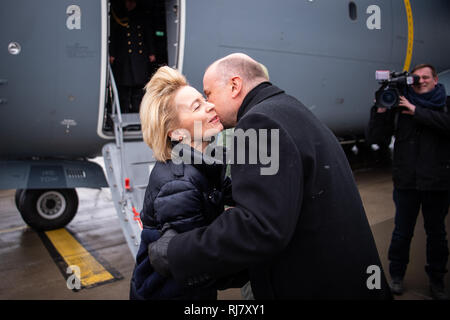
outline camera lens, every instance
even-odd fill
[[[384,90],[380,96],[380,104],[386,108],[390,108],[397,104],[398,96],[395,90],[386,90],[385,92]]]

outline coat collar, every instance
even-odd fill
[[[264,100],[281,93],[284,93],[284,91],[273,85],[269,82],[263,82],[254,88],[247,94],[242,103],[239,109],[237,117],[237,122],[253,107]]]
[[[184,176],[184,166],[188,164],[193,166],[209,178],[212,179],[217,179],[217,176],[221,171],[223,167],[225,155],[225,151],[223,151],[217,155],[222,155],[224,158],[212,157],[205,153],[202,153],[188,145],[183,143],[173,142],[172,145],[174,148],[177,144],[179,148],[179,153],[173,155],[172,161],[170,161],[172,171],[175,176]],[[217,148],[223,148],[223,147],[212,144],[208,146],[214,149],[207,152],[211,153],[214,157]],[[185,160],[188,160],[187,164]]]
[[[185,162],[184,160],[187,159],[190,161],[190,164],[196,164],[207,165],[212,163],[219,164],[223,165],[223,159],[218,157],[214,157],[215,155],[215,150],[222,147],[217,145],[216,143],[212,143],[208,145],[206,151],[213,156],[203,153],[184,143],[176,142],[172,142],[172,148],[178,146],[179,153],[173,154],[173,158],[180,161]],[[184,157],[185,152],[189,156]]]

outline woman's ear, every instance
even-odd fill
[[[168,136],[171,140],[172,141],[181,141],[187,138],[187,136],[185,130],[181,130],[177,129],[168,132]]]
[[[182,140],[182,136],[178,134],[174,131],[169,131],[168,134],[169,139],[172,141],[180,141]]]
[[[170,130],[172,131],[169,131],[167,135],[168,135],[169,139],[172,141],[177,141],[177,136],[174,131],[175,130]]]

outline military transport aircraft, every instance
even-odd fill
[[[176,67],[184,73],[192,85],[202,92],[202,78],[205,68],[216,59],[233,52],[244,52],[264,64],[269,71],[271,81],[299,99],[343,140],[362,136],[378,84],[375,80],[375,70],[408,70],[416,63],[432,63],[440,73],[450,69],[450,2],[446,0],[280,0],[141,0],[138,7],[151,13],[158,48],[157,63]],[[0,189],[16,189],[16,204],[25,221],[36,229],[48,230],[65,226],[76,214],[78,201],[75,187],[99,188],[108,186],[103,168],[89,160],[104,153],[109,184],[112,189],[122,186],[124,192],[143,189],[149,174],[149,163],[140,168],[145,171],[140,187],[136,187],[125,172],[126,160],[111,161],[113,150],[105,147],[116,146],[123,154],[129,141],[141,143],[140,131],[126,129],[139,123],[137,114],[120,114],[114,79],[108,61],[108,43],[112,10],[119,10],[120,0],[17,0],[0,2],[0,140]],[[141,195],[132,208],[131,221],[137,224]],[[147,158],[151,160],[151,151],[141,151]],[[123,196],[118,201],[123,211],[125,200]],[[118,179],[112,179],[110,173],[118,171]]]

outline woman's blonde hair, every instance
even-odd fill
[[[172,145],[171,140],[168,135],[169,132],[176,129],[177,121],[177,116],[176,107],[174,104],[174,97],[178,89],[188,85],[186,78],[176,70],[166,66],[159,68],[145,87],[145,93],[140,106],[140,117],[144,142],[145,141],[153,151],[156,160],[164,162],[171,159]]]

